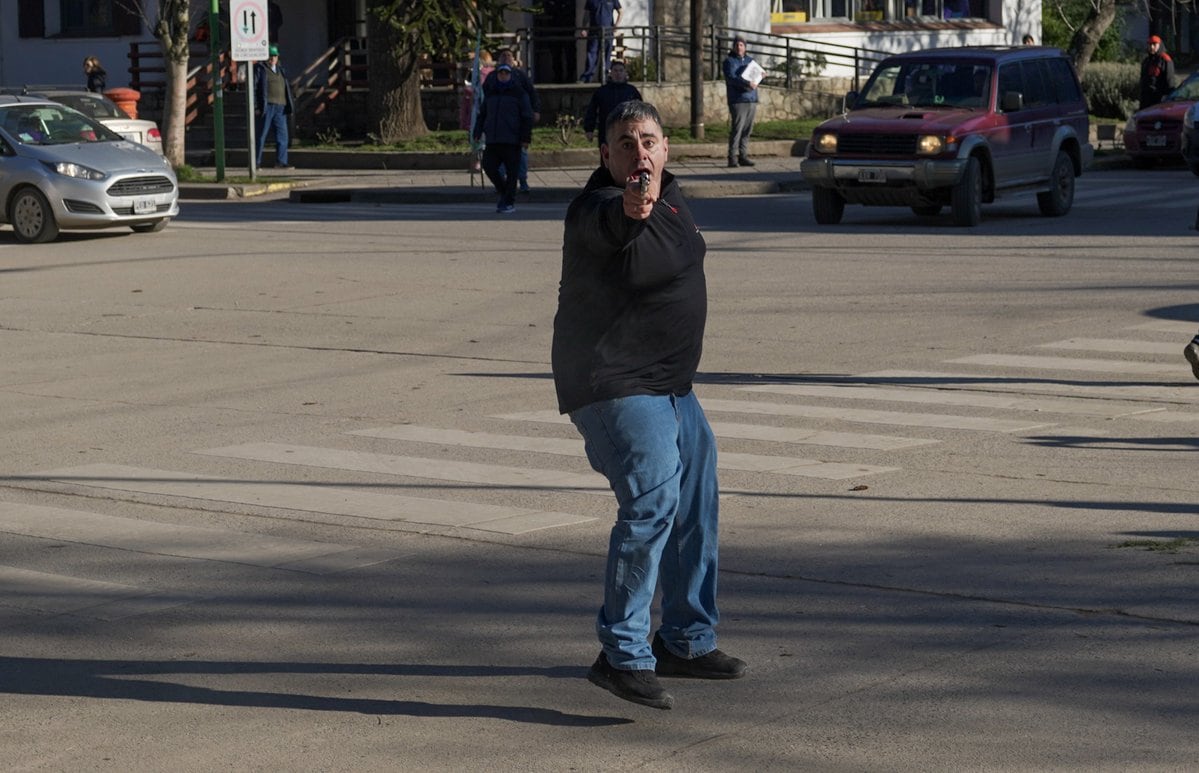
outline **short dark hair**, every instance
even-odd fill
[[[609,113],[605,122],[605,136],[612,137],[612,127],[618,123],[637,121],[651,120],[657,124],[659,128],[663,128],[662,121],[658,112],[652,104],[638,100],[629,100],[619,104]]]

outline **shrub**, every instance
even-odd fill
[[[1135,64],[1127,64],[1112,62],[1093,62],[1088,65],[1082,80],[1083,90],[1091,113],[1101,117],[1125,120],[1136,110],[1139,99],[1139,66]]]
[[[657,65],[656,61],[650,58],[645,58],[634,56],[626,56],[625,61],[629,81],[656,82],[658,77],[657,72]]]

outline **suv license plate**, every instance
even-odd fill
[[[880,168],[859,168],[857,178],[859,183],[886,183],[886,174],[884,169]]]
[[[1166,147],[1168,139],[1166,135],[1154,134],[1156,135],[1147,135],[1145,143],[1147,147]]]
[[[154,214],[157,210],[156,203],[151,199],[135,199],[133,203],[133,210],[134,214]]]

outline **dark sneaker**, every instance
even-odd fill
[[[738,166],[738,162],[734,159],[729,159],[727,166],[731,168],[734,168]]]
[[[1184,348],[1184,356],[1191,365],[1195,377],[1199,380],[1199,341],[1193,341]]]
[[[673,697],[662,688],[653,670],[624,670],[613,668],[608,662],[602,651],[588,673],[588,680],[621,698],[639,704],[660,709],[672,709],[674,702]]]
[[[751,167],[755,166],[755,163],[747,157],[742,157],[738,159],[739,166]]]
[[[729,656],[718,649],[699,657],[688,659],[673,654],[665,646],[659,634],[655,633],[652,643],[652,651],[657,661],[656,670],[657,675],[671,677],[685,677],[705,679],[734,679],[743,677],[747,670],[747,664],[742,660]]]

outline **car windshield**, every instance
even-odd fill
[[[129,117],[119,109],[115,103],[99,94],[82,93],[65,93],[48,95],[47,98],[70,107],[98,120],[118,118],[123,120]]]
[[[935,61],[905,61],[881,65],[874,73],[854,105],[855,108],[891,106],[981,108],[989,104],[992,68],[987,64]]]
[[[1166,101],[1199,101],[1199,73],[1193,74],[1166,97]]]
[[[124,138],[83,114],[65,106],[42,104],[22,104],[8,106],[0,110],[0,125],[16,143],[31,145],[50,145],[118,141]]]

